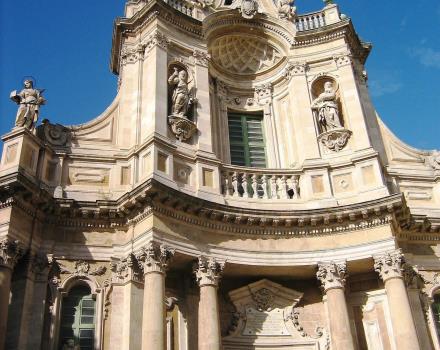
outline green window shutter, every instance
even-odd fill
[[[94,350],[95,318],[95,300],[93,299],[89,288],[84,286],[79,286],[72,289],[67,297],[63,298],[63,303],[61,316],[60,339],[60,348],[66,343],[68,339],[72,339],[75,341],[75,345],[79,345],[81,350]]]
[[[230,114],[228,116],[229,134],[230,146],[231,162],[233,165],[264,168],[266,166],[266,156],[263,126],[263,120],[262,116],[254,115]]]

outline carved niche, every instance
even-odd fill
[[[196,102],[194,85],[192,80],[189,75],[188,68],[182,64],[177,62],[170,65],[168,71],[168,112],[168,123],[172,132],[179,141],[189,141],[195,133],[197,129],[196,125],[193,121],[194,117],[194,109]]]
[[[301,333],[298,329],[302,329],[298,324],[298,317],[295,318],[296,313],[295,308],[302,298],[303,293],[290,289],[266,279],[264,279],[229,292],[229,297],[236,310],[234,314],[229,334],[223,338],[223,345],[225,350],[241,348],[270,348],[287,347],[290,349],[298,348],[303,350],[316,349],[325,340],[323,336],[317,339]]]
[[[312,104],[312,108],[319,133],[318,140],[325,148],[328,152],[338,152],[347,146],[348,141],[352,134],[350,130],[346,129],[344,125],[344,120],[342,112],[342,106],[339,94],[339,90],[337,82],[332,77],[323,76],[313,82],[312,87],[312,93],[313,99]]]

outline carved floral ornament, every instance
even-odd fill
[[[140,249],[135,255],[138,262],[140,268],[144,274],[153,273],[160,273],[165,274],[168,264],[174,255],[175,251],[174,249],[170,248],[163,244],[158,244],[154,242],[150,242],[145,246]]]
[[[60,273],[63,274],[70,274],[76,276],[82,277],[91,276],[100,276],[104,274],[105,274],[106,270],[107,270],[105,266],[99,266],[95,268],[92,269],[89,263],[83,260],[76,260],[73,265],[74,269],[72,269],[68,268],[59,262],[57,262],[58,265],[60,269]]]

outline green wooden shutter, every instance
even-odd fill
[[[68,296],[63,299],[63,302],[61,318],[60,341],[61,347],[65,344],[68,339],[74,339],[75,345],[79,345],[81,350],[94,350],[95,316],[95,300],[93,299],[89,288],[84,286],[79,286],[74,288],[70,291]]]
[[[230,146],[231,162],[233,165],[264,168],[266,165],[266,157],[262,116],[254,115],[230,114],[228,116],[229,134]]]

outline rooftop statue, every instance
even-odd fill
[[[18,127],[25,127],[28,129],[32,130],[35,128],[38,118],[40,105],[45,104],[46,100],[42,96],[43,90],[35,89],[32,80],[28,79],[24,81],[24,89],[17,93],[16,89],[10,93],[10,99],[19,105],[16,117],[15,125]]]
[[[296,15],[296,8],[294,5],[295,0],[279,0],[277,5],[278,9],[278,15],[280,19],[289,19],[287,20],[294,18]]]
[[[189,91],[188,84],[188,74],[184,69],[180,70],[176,67],[174,67],[174,73],[169,77],[168,82],[174,88],[171,100],[171,111],[172,115],[183,117],[187,117],[186,113],[187,114],[189,106],[192,102]]]
[[[324,92],[319,95],[312,103],[312,108],[318,110],[318,121],[322,128],[322,131],[325,132],[335,129],[339,129],[343,128],[340,118],[339,109],[337,102],[336,93],[333,86],[332,82],[329,81],[324,84]]]

